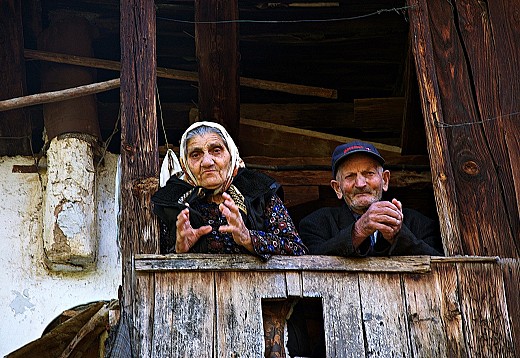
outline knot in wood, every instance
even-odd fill
[[[159,183],[159,179],[155,177],[147,177],[149,178],[144,178],[136,180],[133,184],[132,191],[135,195],[140,195],[149,193],[153,193],[158,190]]]
[[[479,174],[480,170],[480,169],[477,163],[473,161],[466,161],[465,163],[464,161],[462,168],[463,170],[466,174],[474,176]]]

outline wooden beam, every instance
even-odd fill
[[[312,96],[331,99],[337,99],[337,90],[317,87],[291,84],[244,77],[240,77],[240,85],[246,87],[275,91],[293,94],[297,95]],[[24,53],[26,58],[88,67],[119,71],[121,66],[119,62],[115,61],[67,55],[28,49],[25,49]],[[198,82],[198,74],[194,72],[159,67],[157,70],[157,77],[192,82]]]
[[[239,16],[238,5],[238,0],[195,0],[195,40],[199,79],[198,96],[199,120],[212,121],[222,124],[234,138],[239,138],[240,115],[239,111],[240,101],[240,80],[238,72],[239,60],[238,41],[239,43],[238,22],[228,20],[237,20]],[[225,23],[218,23],[225,20]]]
[[[425,273],[430,271],[430,256],[383,257],[368,257],[361,259],[337,257],[333,256],[319,256],[307,255],[300,257],[295,257],[275,255],[267,262],[263,262],[250,255],[197,254],[172,254],[168,255],[136,255],[134,263],[136,271],[143,271],[192,270],[239,271],[243,270],[256,271],[336,271],[359,272],[404,272]]]
[[[409,11],[415,58],[432,167],[433,180],[442,232],[447,255],[498,255],[502,257],[520,257],[520,245],[519,186],[517,164],[520,153],[518,134],[518,102],[509,99],[517,92],[520,76],[511,65],[518,56],[518,46],[514,47],[514,42],[501,40],[505,37],[513,39],[511,28],[519,29],[514,19],[513,2],[506,2],[484,9],[473,3],[467,7],[457,1],[454,6],[445,3],[420,0],[409,4],[414,6]],[[473,24],[471,31],[460,24]],[[501,240],[496,240],[498,231]],[[502,31],[495,31],[495,26]]]
[[[420,104],[419,89],[414,60],[413,58],[411,33],[410,31],[408,39],[408,46],[407,57],[405,61],[404,79],[405,87],[405,95],[404,112],[402,116],[401,141],[401,146],[403,154],[427,154],[427,142],[424,124],[424,120]]]
[[[23,35],[21,0],[13,0],[11,1],[0,1],[0,22],[2,30],[0,32],[0,72],[0,100],[15,97],[22,96],[26,93],[25,72],[23,57],[24,40]],[[18,110],[6,113],[0,113],[0,155],[31,155],[31,123],[30,118],[27,113],[21,110]]]
[[[395,131],[400,134],[402,120],[404,107],[404,97],[390,97],[388,98],[374,98],[354,99],[354,127],[365,127],[367,131],[382,132],[391,131]]]
[[[120,87],[120,79],[118,78],[112,80],[91,84],[63,90],[47,92],[0,101],[0,112],[35,105],[63,101],[106,91]]]
[[[254,120],[242,118],[241,123],[242,134],[240,138],[241,142],[241,154],[244,156],[254,156],[258,155],[275,157],[282,154],[286,157],[301,157],[307,155],[311,157],[323,157],[330,156],[337,145],[353,140],[354,138],[340,136],[280,125]],[[393,146],[377,143],[373,143],[378,149],[386,160],[390,162],[400,157],[400,148]]]
[[[120,92],[121,106],[121,179],[120,190],[121,194],[120,237],[123,277],[122,315],[131,328],[130,335],[133,357],[151,357],[152,343],[150,337],[150,328],[142,318],[153,314],[142,307],[137,307],[137,302],[141,302],[152,294],[153,284],[148,281],[138,281],[134,274],[132,260],[135,253],[158,253],[160,232],[157,218],[152,211],[151,196],[157,191],[159,166],[156,109],[156,61],[155,2],[146,0],[122,0],[120,6],[121,68],[121,88]]]

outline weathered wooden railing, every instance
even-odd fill
[[[226,255],[189,254],[168,256],[148,255],[135,255],[134,270],[136,281],[135,326],[140,338],[139,356],[144,357],[263,357],[264,348],[261,301],[266,298],[307,297],[321,297],[322,301],[327,357],[514,357],[520,348],[515,346],[511,330],[512,320],[519,320],[508,311],[501,259],[493,257],[459,257],[437,258],[421,256],[409,257],[352,259],[317,256],[289,257],[276,256],[266,263],[247,255]]]

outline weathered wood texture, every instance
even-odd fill
[[[63,101],[68,99],[81,97],[109,90],[117,88],[120,86],[120,78],[86,85],[79,86],[72,88],[55,91],[46,92],[37,94],[20,97],[12,98],[6,100],[0,101],[0,112],[35,105]]]
[[[514,357],[518,350],[511,333],[511,325],[519,319],[507,304],[502,268],[504,264],[491,257],[432,258],[427,271],[384,271],[383,267],[392,263],[402,265],[409,259],[413,265],[415,258],[338,259],[334,257],[320,257],[321,267],[312,271],[313,257],[272,257],[278,264],[269,266],[269,270],[243,271],[234,256],[215,255],[213,265],[208,266],[209,257],[194,255],[167,257],[141,255],[135,258],[137,276],[155,280],[155,301],[139,304],[144,313],[151,310],[146,305],[153,305],[153,349],[149,357],[175,356],[186,357],[197,353],[197,357],[263,357],[262,300],[295,297],[322,298],[327,357]],[[167,262],[161,270],[145,268],[147,261],[160,260]],[[253,257],[241,258],[242,263],[248,261],[258,267],[269,265]],[[309,258],[310,266],[297,268],[291,261],[302,261]],[[379,270],[370,272],[371,266],[378,266]],[[286,268],[281,264],[284,259],[288,261]],[[364,263],[366,270],[360,271]]]
[[[239,138],[240,115],[239,110],[240,103],[239,94],[239,78],[238,69],[239,63],[238,40],[238,23],[230,20],[238,20],[238,0],[197,0],[195,4],[195,38],[198,63],[199,86],[198,91],[199,120],[207,120],[220,123],[227,129],[233,138]]]
[[[12,1],[0,1],[0,51],[0,100],[26,95],[25,67],[23,57],[24,39],[23,37],[21,0],[14,0]],[[0,155],[31,155],[31,122],[27,112],[20,110],[15,110],[7,112],[0,112]]]
[[[520,59],[519,30],[516,2],[507,0],[495,2],[485,7],[479,1],[430,2],[420,0],[409,4],[411,8],[409,12],[414,41],[413,45],[430,154],[433,180],[442,232],[447,254],[492,255],[516,258],[520,256],[520,217],[519,213],[520,181],[520,171],[517,164],[520,156],[520,103],[514,99],[519,90],[520,74],[514,67]],[[496,240],[496,230],[500,230],[500,240]]]
[[[520,356],[520,302],[519,298],[520,294],[520,260],[516,259],[503,259],[501,262],[501,266],[503,270],[508,309],[511,317],[516,317],[516,319],[512,319],[511,323],[512,325],[512,331],[513,339],[516,350],[517,356]]]
[[[313,96],[325,98],[337,98],[337,91],[333,89],[276,82],[244,77],[240,77],[240,85],[246,87],[269,90],[277,92],[282,92],[305,96]],[[69,55],[44,51],[25,49],[24,54],[27,59],[34,59],[57,63],[68,64],[93,68],[112,70],[119,71],[121,64],[117,61],[107,60],[81,56]],[[191,82],[198,82],[199,77],[197,72],[178,70],[170,68],[157,67],[157,77],[162,78]]]
[[[135,327],[132,337],[133,342],[144,341],[143,346],[134,345],[135,354],[139,354],[140,349],[148,354],[149,347],[146,343],[146,335],[150,333],[150,325],[141,321],[134,326],[132,318],[141,317],[138,312],[143,308],[134,306],[135,302],[148,302],[153,294],[153,281],[142,278],[136,279],[133,275],[132,255],[136,253],[159,253],[159,233],[157,219],[152,212],[151,196],[158,188],[158,172],[159,168],[155,93],[156,83],[155,7],[154,2],[137,0],[122,0],[121,5],[121,99],[121,180],[120,193],[121,197],[120,234],[123,274],[123,292],[122,313],[127,317],[131,327]],[[138,313],[131,313],[134,307]],[[148,305],[145,305],[149,310],[154,309]],[[153,315],[152,311],[147,315]]]

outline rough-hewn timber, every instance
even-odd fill
[[[514,343],[511,332],[511,321],[516,319],[507,306],[501,262],[495,257],[465,257],[447,258],[411,257],[352,259],[332,257],[273,257],[272,261],[265,263],[251,256],[189,254],[171,256],[141,255],[134,258],[137,276],[153,283],[155,288],[155,301],[140,300],[135,307],[141,307],[136,320],[146,322],[140,326],[153,325],[152,333],[142,345],[150,348],[143,357],[190,356],[196,352],[198,357],[263,357],[262,299],[297,297],[320,297],[322,301],[327,353],[327,357],[514,357],[519,348]],[[416,268],[420,260],[425,266]],[[149,317],[150,308],[154,316]]]
[[[157,127],[155,93],[156,87],[155,4],[149,1],[129,0],[121,2],[121,187],[120,239],[121,243],[123,274],[123,289],[122,312],[130,327],[134,327],[131,337],[133,342],[145,341],[145,337],[152,334],[151,327],[141,319],[133,324],[132,319],[136,301],[152,302],[153,292],[153,282],[149,282],[143,277],[133,277],[132,256],[135,252],[146,253],[157,253],[159,249],[159,233],[157,219],[151,209],[151,196],[157,190],[159,162],[158,157]],[[140,345],[133,344],[134,354],[139,355]]]
[[[477,1],[463,2],[429,2],[422,0],[413,3],[409,11],[414,41],[413,46],[426,125],[434,186],[443,235],[448,254],[487,255],[491,254],[503,257],[520,257],[520,219],[518,204],[520,190],[519,171],[517,163],[520,156],[518,114],[520,108],[518,102],[511,99],[518,93],[519,73],[511,68],[511,64],[520,58],[520,47],[514,33],[518,33],[519,27],[514,17],[513,1],[496,2],[485,8]],[[496,240],[497,229],[500,233],[500,240]]]

